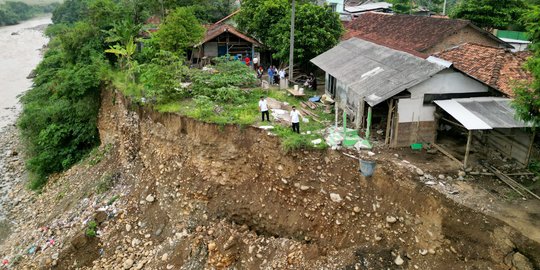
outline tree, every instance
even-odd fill
[[[339,19],[339,15],[331,10],[328,6],[322,6],[310,4],[302,4],[297,7],[295,26],[295,34],[294,61],[302,65],[307,64],[311,59],[333,47],[337,44],[344,30]],[[283,62],[287,62],[289,55],[289,41],[290,13],[280,20],[278,24],[270,29],[270,36],[268,39],[268,45],[276,51],[273,56]]]
[[[156,38],[160,45],[161,49],[175,53],[179,55],[184,53],[187,48],[196,44],[201,41],[204,36],[205,30],[194,15],[191,8],[178,8],[167,16],[164,22],[156,33]]]
[[[291,6],[288,0],[244,0],[242,3],[242,9],[237,17],[237,21],[241,29],[256,37],[263,43],[275,51],[274,56],[283,62],[288,62],[289,46],[289,35],[291,10]],[[307,64],[311,58],[335,46],[344,30],[337,13],[332,11],[328,6],[313,5],[310,1],[298,1],[295,22],[295,63],[303,65]]]
[[[410,13],[413,7],[412,1],[410,0],[391,0],[390,3],[392,3],[392,10],[397,13],[408,14]]]
[[[533,55],[528,61],[526,67],[531,73],[533,77],[533,81],[529,84],[523,84],[518,86],[514,91],[516,95],[513,104],[519,118],[523,120],[532,122],[535,127],[540,126],[540,6],[533,6],[531,11],[523,18],[523,22],[527,29],[529,37],[532,42],[530,49],[533,53]]]
[[[506,29],[521,18],[526,8],[525,3],[521,0],[463,0],[458,3],[451,14],[450,14],[452,18],[465,19],[472,21],[477,26],[490,30],[494,28],[501,29]]]

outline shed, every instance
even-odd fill
[[[453,118],[452,120],[441,118],[449,122],[455,121],[468,131],[467,145],[464,156],[463,164],[465,168],[468,162],[471,145],[473,138],[478,138],[481,142],[494,148],[508,157],[513,158],[523,164],[528,164],[531,152],[534,137],[522,129],[532,127],[529,123],[516,119],[516,113],[514,109],[511,105],[512,100],[508,98],[488,97],[476,97],[474,98],[469,98],[442,100],[434,101],[437,106]]]
[[[452,63],[433,57],[424,58],[419,54],[414,52],[408,53],[403,51],[390,48],[357,38],[351,38],[313,59],[314,64],[326,72],[326,92],[335,98],[338,107],[344,110],[354,119],[357,129],[361,129],[364,123],[365,105],[368,105],[367,111],[374,109],[379,115],[383,128],[386,127],[386,137],[385,142],[393,146],[404,146],[416,142],[434,142],[436,134],[435,106],[433,100],[461,97],[481,96],[488,94],[488,87],[480,82],[452,68]]]
[[[217,23],[206,27],[207,29],[204,39],[198,44],[194,46],[194,56],[193,62],[197,62],[201,59],[209,59],[226,55],[233,55],[231,56],[242,55],[244,58],[247,54],[251,59],[256,53],[256,48],[260,48],[262,45],[259,41],[239,31],[234,26],[221,22]]]

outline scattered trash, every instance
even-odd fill
[[[322,98],[318,96],[314,96],[310,98],[309,97],[309,101],[314,102],[319,102],[321,99]]]
[[[266,130],[270,130],[274,128],[273,126],[259,126],[260,129]]]
[[[315,145],[317,145],[321,143],[322,143],[322,139],[318,139],[310,141]]]
[[[37,247],[34,245],[32,245],[27,251],[28,254],[31,255],[35,253],[36,253]]]

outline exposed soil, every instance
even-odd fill
[[[378,164],[374,177],[364,178],[358,171],[358,161],[335,150],[284,152],[279,148],[279,140],[256,128],[205,124],[174,114],[160,114],[138,107],[113,91],[104,91],[99,123],[103,157],[96,162],[85,161],[49,183],[45,191],[26,204],[22,213],[33,217],[23,221],[0,248],[0,252],[12,261],[17,256],[18,264],[9,266],[16,269],[346,269],[540,269],[540,243],[507,223],[447,197],[446,189],[436,189],[420,180],[413,166],[414,153],[400,152],[397,159],[392,153],[375,154]],[[98,238],[85,237],[86,222],[92,219],[98,220]],[[54,238],[56,243],[29,255],[26,248],[36,242],[41,243]],[[448,187],[464,182],[452,178]],[[442,165],[433,157],[434,168]]]

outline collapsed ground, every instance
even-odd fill
[[[158,113],[131,103],[121,95],[110,90],[104,92],[99,124],[103,145],[90,158],[49,182],[42,194],[30,194],[12,209],[13,231],[0,248],[11,269],[207,269],[218,268],[256,269],[265,268],[292,269],[445,269],[450,265],[455,269],[534,269],[540,267],[540,243],[518,229],[483,213],[481,209],[472,210],[449,199],[442,193],[420,181],[414,166],[405,161],[406,153],[395,156],[375,153],[379,163],[374,177],[368,178],[360,177],[357,161],[336,151],[326,150],[297,151],[284,153],[279,146],[279,139],[254,128],[207,124],[174,114]],[[90,226],[92,218],[96,220],[97,229]],[[455,181],[458,173],[447,172]],[[98,237],[87,236],[94,230]]]

